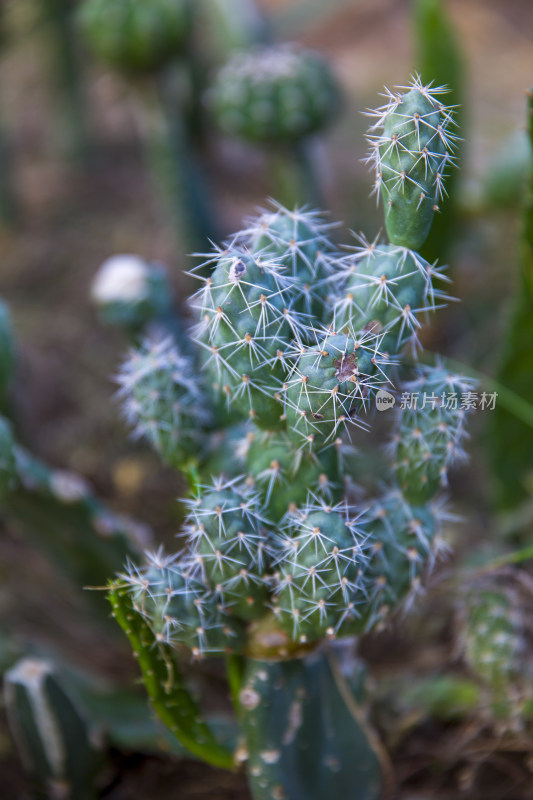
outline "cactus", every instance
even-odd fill
[[[223,131],[253,141],[263,142],[294,141],[322,129],[329,122],[338,102],[338,90],[327,64],[314,52],[298,48],[294,45],[284,45],[258,47],[248,52],[238,52],[219,71],[210,93],[210,101],[213,112]]]
[[[122,369],[126,412],[166,459],[187,473],[192,487],[184,527],[185,544],[177,554],[151,553],[143,566],[129,564],[111,585],[110,598],[117,619],[135,646],[149,693],[160,716],[186,747],[195,740],[196,712],[187,717],[188,698],[181,718],[173,697],[164,697],[159,682],[172,684],[170,667],[156,666],[151,659],[171,660],[184,647],[194,659],[225,656],[242,742],[224,765],[237,767],[246,761],[253,797],[322,800],[337,789],[355,800],[375,800],[388,779],[384,755],[347,681],[340,680],[337,644],[386,625],[399,611],[408,611],[423,590],[425,577],[447,547],[441,531],[450,518],[441,494],[450,466],[464,457],[465,419],[474,383],[449,371],[444,364],[416,366],[421,326],[448,297],[436,282],[445,278],[442,268],[429,264],[410,247],[427,233],[434,210],[407,191],[404,197],[385,175],[386,191],[401,207],[388,213],[392,242],[370,244],[362,237],[354,252],[341,256],[329,238],[330,225],[319,212],[277,205],[246,221],[244,228],[210,254],[192,273],[202,270],[200,289],[191,300],[198,322],[191,332],[198,354],[175,375],[175,345],[162,345],[154,374],[140,366],[148,356],[144,344]],[[429,197],[451,157],[445,143],[452,112],[435,99],[435,93],[417,80],[403,93],[390,93],[391,103],[379,116],[391,137],[408,108],[406,147],[428,147],[425,178]],[[366,496],[349,485],[344,453],[351,433],[359,427],[361,439],[371,427],[376,400],[383,391],[390,400],[403,399],[387,418],[391,429],[388,446],[389,474],[376,475],[377,495]],[[212,735],[202,728],[202,741],[211,743],[201,758],[222,763]],[[411,181],[420,179],[420,165],[410,151],[406,165]],[[379,159],[395,159],[379,141]],[[421,399],[415,408],[403,402],[404,395]],[[229,409],[224,422],[218,407]],[[366,465],[364,454],[351,456]],[[176,692],[184,687],[178,675]]]
[[[82,5],[79,15],[79,22],[87,41],[95,55],[106,64],[126,73],[143,73],[156,71],[185,48],[186,43],[191,30],[191,8],[188,0],[160,0],[148,6],[141,0],[113,0],[90,0]]]
[[[376,176],[374,190],[378,198],[382,195],[385,213],[385,224],[391,243],[414,249],[419,249],[427,238],[439,202],[446,192],[444,184],[447,167],[455,162],[453,155],[458,137],[453,131],[454,121],[452,110],[441,103],[438,98],[445,89],[422,84],[419,78],[415,78],[406,92],[388,93],[387,103],[372,114],[377,119],[370,131],[371,151],[368,160],[374,165]]]
[[[518,579],[514,586],[495,573],[473,583],[462,596],[462,608],[458,615],[458,639],[465,663],[478,682],[482,691],[481,707],[485,717],[503,733],[522,728],[531,713],[532,689],[526,618],[526,609],[531,600],[530,591],[525,592]]]
[[[67,800],[92,800],[97,796],[93,781],[100,766],[101,757],[95,731],[91,731],[86,716],[65,690],[61,677],[48,662],[38,659],[26,658],[16,664],[4,677],[4,692],[9,725],[22,761],[30,778],[32,788],[37,798],[61,797]]]
[[[191,358],[180,353],[170,337],[159,341],[146,341],[137,349],[132,352],[130,359],[123,364],[116,381],[121,385],[119,393],[124,399],[123,408],[126,419],[135,423],[135,434],[147,438],[164,461],[175,467],[179,466],[199,444],[198,429],[209,420],[209,413],[195,379],[194,364]]]
[[[318,203],[320,190],[309,150],[309,138],[325,129],[338,112],[340,104],[340,92],[329,66],[319,54],[292,44],[256,46],[246,51],[236,52],[218,72],[208,93],[208,101],[214,119],[223,133],[258,144],[285,149],[292,157],[279,168],[280,175],[289,170],[291,161],[296,161],[300,171],[301,193],[290,200]]]

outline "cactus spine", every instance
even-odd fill
[[[452,114],[436,97],[441,93],[415,80],[407,89],[389,93],[390,102],[377,113],[384,133],[374,140],[373,160],[379,163],[390,243],[368,243],[362,236],[350,254],[341,256],[329,238],[330,225],[319,212],[276,205],[246,222],[244,229],[208,255],[200,267],[202,286],[191,301],[198,319],[193,334],[198,354],[192,375],[203,404],[212,409],[210,419],[194,414],[167,429],[175,436],[198,436],[205,449],[181,454],[173,463],[196,475],[184,528],[185,546],[177,555],[152,554],[143,567],[130,565],[111,587],[112,605],[120,598],[120,623],[128,634],[138,625],[167,651],[184,644],[195,658],[228,655],[228,675],[243,738],[234,762],[246,761],[254,798],[330,798],[332,787],[357,800],[376,798],[386,778],[378,746],[345,686],[340,688],[331,647],[342,637],[358,635],[385,624],[398,609],[408,609],[423,590],[423,580],[445,548],[441,525],[449,518],[439,494],[450,466],[463,457],[464,423],[468,405],[461,402],[473,383],[449,372],[443,364],[405,369],[404,356],[408,343],[416,361],[421,327],[446,298],[443,269],[429,264],[414,250],[426,237],[453,147]],[[389,477],[377,496],[364,497],[347,487],[344,454],[351,430],[371,428],[375,396],[383,389],[420,398],[416,406],[399,403],[397,413],[390,415]],[[171,391],[148,391],[154,430],[173,419],[176,383]],[[128,409],[134,397],[137,421],[145,427],[146,398],[135,395],[133,383],[124,396]],[[361,759],[353,758],[353,741],[359,742]],[[221,404],[227,407],[225,422],[219,413]],[[170,355],[165,368],[173,372]]]

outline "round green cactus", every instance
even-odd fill
[[[251,254],[245,246],[233,242],[212,257],[213,271],[210,277],[205,279],[203,289],[193,297],[193,303],[200,313],[201,321],[194,336],[202,348],[206,371],[214,386],[227,400],[261,427],[272,430],[283,427],[281,400],[271,388],[277,378],[280,385],[283,375],[280,359],[293,336],[303,328],[300,318],[291,308],[293,291],[291,282],[284,274],[281,265],[276,261]]]
[[[371,131],[374,135],[370,135],[371,150],[368,160],[376,170],[375,193],[383,196],[387,234],[393,244],[415,249],[419,249],[428,236],[434,214],[438,209],[438,204],[445,193],[444,185],[445,171],[454,161],[453,154],[457,137],[451,130],[453,124],[453,109],[443,105],[438,98],[445,88],[423,85],[418,77],[407,87],[401,87],[393,92],[387,90],[387,103],[373,113],[377,120]]]
[[[368,408],[371,397],[379,387],[387,382],[386,372],[388,360],[380,351],[380,338],[371,332],[356,333],[352,331],[348,335],[331,333],[318,337],[315,346],[307,346],[297,342],[288,356],[289,362],[293,361],[293,367],[283,386],[284,408],[289,435],[303,447],[320,447],[338,437],[350,423],[365,427],[365,423],[360,414]]]
[[[301,508],[288,514],[279,534],[274,540],[273,549],[276,584],[274,598],[274,610],[281,624],[291,638],[299,642],[313,641],[328,635],[334,636],[343,610],[350,602],[355,606],[364,598],[365,535],[357,526],[357,520],[350,518],[350,508],[343,504],[333,507],[322,504],[308,503]]]
[[[432,498],[440,488],[446,486],[448,466],[467,457],[461,447],[466,435],[464,422],[468,407],[468,399],[476,383],[470,379],[453,374],[439,364],[433,367],[424,365],[418,368],[418,377],[402,386],[403,395],[406,399],[406,413],[399,414],[397,427],[389,446],[398,483],[405,497],[414,504],[422,504]]]
[[[484,709],[490,719],[504,731],[510,726],[515,728],[523,726],[524,719],[531,712],[524,712],[527,706],[531,707],[532,696],[531,685],[531,671],[528,660],[529,650],[524,601],[519,591],[500,577],[493,575],[481,580],[469,587],[462,597],[459,631],[459,642],[466,664],[473,675],[479,680],[484,691],[485,704]]]
[[[333,118],[340,104],[340,93],[335,79],[327,64],[319,54],[292,44],[261,46],[248,51],[238,52],[221,68],[209,93],[209,105],[222,131],[255,142],[293,142],[323,129]]]
[[[202,389],[202,385],[197,378],[195,364],[191,357],[181,354],[172,339],[168,337],[159,341],[146,340],[138,349],[132,350],[129,357],[123,364],[117,378],[120,388],[119,393],[125,418],[134,428],[134,435],[145,438],[168,464],[179,469],[192,456],[196,457],[203,440],[202,433],[203,427],[209,423],[210,415]]]
[[[260,512],[259,497],[237,481],[226,482],[219,480],[213,486],[202,489],[198,497],[188,502],[189,512],[186,523],[186,531],[188,535],[189,553],[186,560],[191,571],[200,577],[202,583],[209,586],[223,608],[236,617],[242,619],[254,619],[262,615],[267,597],[266,581],[263,576],[267,568],[265,548],[266,543],[265,524]]]
[[[272,521],[280,520],[292,507],[299,506],[305,502],[310,491],[320,498],[332,504],[341,501],[343,490],[343,481],[340,473],[338,451],[334,445],[317,454],[313,451],[295,450],[293,442],[285,431],[251,433],[246,450],[245,466],[247,479],[258,491]]]
[[[397,245],[369,243],[362,236],[360,246],[353,249],[354,253],[342,259],[341,270],[334,274],[331,281],[336,288],[333,296],[334,308],[334,328],[340,332],[347,326],[358,329],[367,329],[382,336],[380,347],[383,352],[398,353],[408,341],[416,347],[418,341],[417,334],[427,313],[436,308],[436,303],[448,298],[443,291],[435,288],[433,282],[435,278],[445,279],[441,269],[429,264],[415,252]]]
[[[518,654],[523,650],[523,622],[517,609],[513,609],[513,605],[509,593],[502,589],[498,591],[496,587],[487,587],[482,590],[471,592],[467,599],[466,611],[467,613],[466,628],[464,632],[464,653],[466,662],[479,677],[490,686],[502,689],[516,674],[516,662]]]
[[[84,0],[79,13],[79,23],[88,45],[94,53],[102,62],[119,71],[136,74],[155,72],[182,53],[191,33],[191,5],[189,0],[122,0]]]
[[[225,652],[229,653],[242,650],[243,632],[242,624],[226,613],[209,587],[193,575],[189,565],[180,561],[177,556],[167,556],[160,550],[147,556],[147,564],[143,569],[131,568],[122,578],[131,590],[132,603],[148,622],[157,640],[167,644],[185,644],[196,657]]]
[[[309,319],[317,317],[326,322],[330,313],[327,301],[328,288],[327,279],[335,270],[335,252],[328,235],[333,225],[327,222],[324,215],[319,212],[300,208],[291,211],[275,203],[273,210],[265,210],[258,216],[249,219],[247,228],[243,231],[243,236],[251,252],[277,260],[298,283],[298,296],[294,297],[293,307],[296,311],[301,312]]]
[[[391,490],[371,502],[361,521],[361,525],[367,534],[367,547],[368,563],[365,570],[368,598],[359,619],[346,620],[346,628],[356,634],[384,623],[393,611],[411,602],[421,591],[423,574],[432,567],[441,551],[447,549],[441,535],[441,521],[447,517],[442,504],[436,503],[424,506],[411,506],[399,491]]]

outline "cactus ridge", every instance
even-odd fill
[[[285,274],[285,268],[276,260],[252,254],[234,241],[224,249],[218,249],[206,263],[214,266],[212,276],[204,280],[204,286],[192,299],[192,303],[199,313],[201,320],[194,333],[194,338],[202,350],[205,370],[216,388],[225,395],[228,404],[233,403],[260,425],[275,429],[280,427],[281,405],[270,389],[273,375],[283,376],[279,357],[293,337],[299,337],[305,327],[300,315],[291,307],[291,293],[296,282]]]
[[[453,108],[442,104],[438,98],[447,88],[424,85],[416,75],[409,86],[399,87],[393,92],[386,89],[387,104],[367,113],[376,119],[369,132],[370,151],[367,161],[374,169],[376,178],[373,190],[377,197],[383,196],[387,232],[392,243],[416,249],[422,245],[428,234],[434,214],[438,209],[438,204],[446,194],[444,184],[446,169],[455,162],[453,154],[459,137],[453,133]]]
[[[241,646],[242,630],[239,622],[228,615],[218,602],[214,593],[200,580],[195,577],[189,563],[177,554],[168,556],[160,548],[156,553],[147,553],[146,566],[141,568],[131,565],[119,578],[130,593],[132,606],[145,620],[158,642],[171,645],[184,644],[190,649],[193,656],[199,657],[233,651]]]
[[[103,62],[126,73],[133,74],[149,73],[159,69],[177,57],[184,49],[191,30],[191,6],[187,0],[152,0],[149,5],[142,0],[86,0],[80,8],[79,19],[82,31],[90,48]]]
[[[342,493],[342,480],[339,468],[339,459],[336,450],[331,448],[318,454],[313,451],[307,452],[295,447],[287,433],[283,432],[250,434],[246,458],[247,481],[257,489],[261,496],[263,505],[272,520],[281,519],[292,505],[299,505],[305,502],[310,488],[314,486],[316,494],[331,503],[340,501]]]
[[[122,403],[123,416],[132,427],[134,436],[147,439],[164,460],[176,467],[191,454],[196,454],[202,430],[210,421],[210,413],[206,404],[193,359],[181,353],[171,336],[160,340],[145,339],[140,347],[131,351],[129,357],[123,364],[116,378],[119,387],[118,396]]]
[[[329,233],[337,224],[325,221],[324,213],[304,207],[289,210],[271,200],[272,209],[261,210],[259,216],[247,218],[241,236],[253,252],[268,254],[284,265],[291,276],[298,281],[299,296],[294,297],[293,305],[296,310],[306,315],[309,320],[316,318],[323,319],[329,310],[325,290],[327,278],[335,271],[334,247],[328,237]]]

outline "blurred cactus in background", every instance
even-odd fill
[[[145,331],[148,325],[162,324],[173,316],[172,294],[166,269],[162,264],[147,262],[137,255],[124,254],[111,257],[102,264],[95,276],[91,289],[91,298],[103,322],[124,328],[134,338]]]
[[[318,53],[292,44],[264,45],[235,53],[218,72],[208,94],[208,102],[213,116],[222,132],[270,148],[273,154],[286,154],[277,171],[282,181],[279,187],[284,195],[290,191],[293,196],[280,198],[288,202],[320,203],[321,195],[312,148],[312,136],[322,132],[334,119],[340,107],[340,89],[328,64]],[[293,161],[296,166],[298,179],[295,188],[291,179]]]
[[[188,0],[159,0],[148,5],[140,0],[130,0],[119,2],[110,2],[106,0],[92,0],[84,3],[80,11],[80,21],[88,44],[99,59],[121,72],[144,74],[156,72],[185,50],[191,29],[191,6]]]
[[[465,407],[460,400],[475,386],[469,379],[452,374],[443,364],[416,366],[420,327],[447,296],[439,284],[445,276],[416,252],[427,236],[448,166],[453,163],[452,111],[439,100],[443,88],[433,89],[416,79],[407,87],[390,92],[369,137],[378,190],[383,193],[389,244],[369,243],[362,236],[347,255],[341,255],[328,237],[332,226],[322,213],[277,205],[261,213],[193,270],[203,284],[190,301],[199,321],[191,333],[197,352],[186,357],[172,341],[146,341],[128,359],[119,376],[125,413],[136,433],[143,435],[165,460],[186,474],[191,488],[180,553],[150,552],[144,566],[130,565],[109,588],[113,613],[133,645],[154,710],[185,747],[212,764],[229,768],[245,764],[254,798],[327,798],[337,790],[357,800],[377,798],[389,779],[387,760],[361,709],[364,694],[356,698],[338,664],[338,641],[381,627],[399,610],[408,610],[422,591],[424,579],[446,547],[441,529],[448,516],[440,496],[450,466],[463,457]],[[228,679],[241,732],[239,748],[232,753],[210,732],[180,675],[177,651],[185,646],[195,659],[226,655]],[[344,457],[354,430],[363,438],[383,400],[397,409],[390,417],[389,473],[375,476],[379,494],[369,497],[349,486]]]

